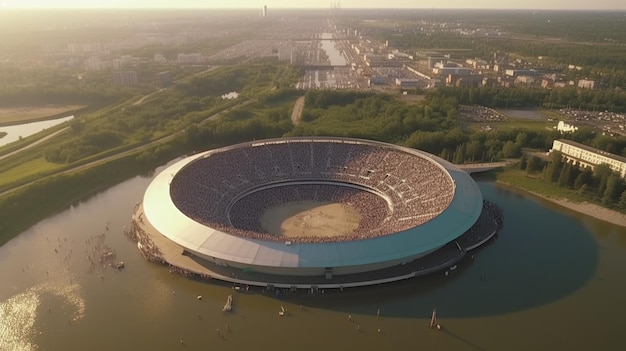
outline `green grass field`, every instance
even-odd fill
[[[29,179],[34,176],[40,175],[61,167],[61,165],[49,162],[42,158],[38,158],[21,164],[6,171],[0,173],[0,188],[20,181],[24,179]]]
[[[565,188],[561,188],[543,181],[540,173],[533,174],[529,174],[525,171],[519,169],[519,164],[515,164],[495,172],[495,179],[498,181],[526,191],[537,193],[550,198],[563,198],[575,202],[579,202],[584,200],[576,190]]]

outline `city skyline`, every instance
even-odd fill
[[[432,8],[441,9],[552,9],[575,10],[626,10],[626,2],[619,0],[600,0],[593,2],[578,0],[550,0],[546,1],[538,0],[529,0],[520,5],[520,3],[504,3],[493,0],[459,0],[445,4],[440,3],[435,6],[428,6],[416,5],[414,1],[406,0],[388,0],[382,7],[380,1],[364,0],[325,1],[313,0],[304,0],[297,2],[282,0],[233,0],[226,2],[210,2],[195,0],[182,0],[175,2],[163,0],[19,0],[0,0],[0,7],[5,8],[116,8],[228,8],[261,8],[265,5],[269,8],[330,8],[332,4],[339,4],[341,8],[421,8],[428,9]]]

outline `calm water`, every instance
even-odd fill
[[[349,350],[389,350],[393,348],[439,350],[620,350],[626,343],[623,326],[626,322],[626,234],[624,229],[556,208],[551,205],[486,182],[479,183],[484,196],[505,208],[505,226],[498,239],[460,264],[458,269],[447,277],[441,274],[390,285],[314,296],[299,294],[277,299],[260,291],[250,294],[236,294],[234,313],[226,314],[220,312],[231,289],[224,285],[194,281],[170,274],[166,267],[146,262],[123,234],[123,227],[128,224],[133,207],[150,181],[150,177],[137,177],[107,190],[41,222],[0,248],[0,350],[209,350],[249,350],[253,349],[294,350],[344,349]],[[91,270],[88,255],[105,246],[113,248],[127,267],[121,272],[99,267]],[[445,331],[437,332],[426,328],[434,306]],[[281,304],[289,310],[290,317],[278,317]],[[218,336],[215,329],[220,329],[224,338]]]
[[[49,120],[41,121],[9,126],[0,126],[0,132],[5,132],[8,134],[1,138],[0,139],[0,146],[6,145],[10,143],[37,133],[43,130],[57,125],[70,120],[75,116],[70,116]]]
[[[322,49],[326,52],[329,57],[331,67],[332,66],[345,66],[347,62],[341,51],[336,47],[336,41],[332,40],[322,40],[321,43]],[[332,39],[333,36],[332,33],[322,33],[321,36],[322,39]]]

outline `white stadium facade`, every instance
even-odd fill
[[[147,188],[141,203],[141,223],[148,223],[151,230],[181,248],[181,254],[205,262],[207,267],[222,267],[267,277],[335,277],[357,275],[402,266],[435,253],[443,247],[452,243],[461,248],[455,241],[472,228],[483,212],[483,200],[480,190],[469,174],[450,163],[426,152],[370,140],[326,137],[272,139],[248,142],[196,154],[176,162],[157,175]],[[358,227],[349,232],[333,236],[285,236],[268,233],[261,224],[259,217],[269,208],[285,203],[304,200],[350,204],[360,213]]]

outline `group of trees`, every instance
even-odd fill
[[[146,142],[159,136],[181,130],[203,121],[215,112],[236,104],[252,96],[262,89],[268,90],[276,82],[285,82],[288,86],[295,77],[288,65],[261,61],[235,67],[227,67],[195,77],[189,82],[173,86],[140,104],[126,104],[101,115],[88,118],[79,117],[71,126],[72,135],[63,141],[50,146],[44,151],[44,156],[49,162],[70,163],[85,157],[117,147],[121,147]],[[222,117],[220,123],[211,123],[206,127],[197,127],[198,136],[194,136],[193,127],[190,127],[190,147],[197,149],[201,147],[197,140],[200,136],[213,142],[224,142],[249,140],[266,136],[279,136],[286,132],[291,125],[288,110],[274,107],[260,102],[265,110],[261,112],[256,111],[248,115],[236,115],[246,112],[236,111]],[[278,89],[264,94],[261,100],[276,101],[283,99],[295,99],[294,91]],[[224,99],[220,96],[233,91],[239,92],[239,98],[235,100]]]
[[[442,87],[428,92],[428,97],[455,98],[460,104],[469,105],[478,105],[496,108],[534,108],[538,107],[551,108],[572,108],[586,110],[593,110],[619,112],[626,112],[626,91],[577,89],[573,87],[549,90],[511,87],[486,87],[459,88],[455,87]]]
[[[459,126],[454,116],[456,112],[456,103],[450,99],[435,99],[412,105],[408,105],[389,95],[359,92],[349,92],[317,91],[313,90],[307,92],[305,96],[305,107],[301,122],[288,136],[328,135],[363,138],[385,141],[393,143],[405,144],[412,134],[417,131],[432,132],[440,131],[445,132]]]
[[[523,156],[520,163],[520,168],[527,171],[530,174],[541,174],[540,179],[557,187],[577,190],[581,197],[593,202],[598,202],[605,206],[622,210],[626,210],[626,181],[619,174],[615,172],[606,164],[597,165],[592,168],[582,166],[575,162],[567,161],[559,151],[552,151],[548,161],[543,161],[536,156],[527,157]]]
[[[385,141],[427,151],[455,163],[495,161],[504,158],[520,157],[524,148],[547,149],[552,145],[552,141],[560,136],[556,132],[545,130],[540,131],[520,129],[499,130],[490,132],[482,131],[471,131],[462,127],[457,117],[457,99],[431,95],[416,104],[407,105],[390,95],[358,92],[307,91],[305,110],[302,117],[302,122],[287,135],[291,136],[326,135],[364,138]]]

